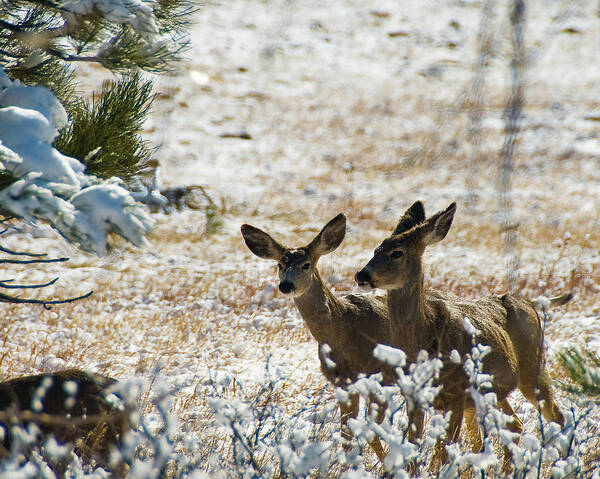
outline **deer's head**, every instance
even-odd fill
[[[289,248],[282,245],[265,232],[255,227],[245,224],[241,228],[242,235],[247,246],[258,257],[277,261],[280,282],[279,289],[282,293],[293,297],[301,295],[305,292],[317,270],[317,263],[320,256],[333,252],[340,245],[344,238],[346,229],[346,216],[340,214],[332,219],[308,245],[296,248]]]
[[[388,289],[398,289],[419,278],[422,270],[422,255],[425,247],[441,240],[448,234],[456,209],[456,203],[452,203],[448,208],[426,219],[422,202],[417,201],[403,214],[391,236],[383,241],[375,250],[372,258],[363,269],[356,273],[355,280],[362,287]]]

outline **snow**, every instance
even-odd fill
[[[140,34],[145,35],[158,33],[158,26],[153,12],[154,0],[74,0],[73,1],[63,2],[59,7],[65,11],[80,15],[87,15],[93,13],[96,8],[108,21],[119,24],[129,24]]]
[[[54,136],[50,137],[51,133],[47,137],[48,141],[53,141],[56,131],[66,126],[68,119],[67,113],[62,105],[52,93],[47,88],[40,86],[26,86],[22,85],[17,82],[13,82],[10,86],[5,87],[0,92],[0,108],[12,106],[16,106],[28,110],[34,110],[39,112],[50,122],[50,127],[54,128]]]
[[[460,355],[457,350],[452,350],[450,354],[450,359],[453,363],[458,364],[462,363],[461,362],[461,358]]]
[[[80,188],[80,183],[75,172],[71,167],[69,159],[53,148],[51,144],[58,133],[50,121],[41,113],[35,110],[9,106],[4,108],[0,107],[0,140],[4,146],[10,149],[23,160],[13,171],[16,176],[23,176],[30,171],[41,172],[49,181],[71,186],[75,189]]]
[[[140,247],[148,244],[144,236],[151,230],[153,223],[147,214],[144,206],[134,201],[129,192],[117,183],[104,183],[100,185],[94,185],[83,189],[69,199],[77,211],[75,215],[75,227],[82,232],[89,232],[90,243],[95,245],[95,254],[102,255],[108,247],[108,237],[110,233],[116,232],[136,246]]]
[[[468,334],[474,338],[480,334],[480,332],[472,323],[468,317],[463,317],[463,327],[467,333]]]
[[[374,357],[381,361],[385,362],[390,365],[398,367],[404,367],[406,360],[406,354],[402,350],[388,346],[380,344],[378,344],[375,348],[373,352]]]

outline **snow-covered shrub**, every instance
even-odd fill
[[[597,445],[598,430],[591,416],[593,405],[568,404],[567,423],[563,429],[554,424],[544,424],[538,414],[538,427],[517,436],[506,427],[511,418],[498,409],[495,394],[489,392],[490,377],[481,371],[486,347],[475,344],[469,355],[462,359],[471,383],[470,392],[477,409],[477,418],[482,434],[482,450],[473,452],[463,443],[447,446],[449,461],[434,473],[428,467],[436,442],[446,434],[447,418],[434,410],[431,404],[437,391],[433,380],[439,372],[439,358],[428,359],[424,354],[406,372],[402,368],[404,355],[385,347],[378,348],[377,354],[396,365],[400,378],[397,386],[383,386],[379,375],[361,378],[346,391],[324,392],[318,397],[297,397],[293,413],[281,398],[286,392],[286,379],[267,365],[265,377],[256,384],[242,384],[227,373],[215,370],[212,381],[204,384],[206,414],[196,418],[205,425],[196,432],[186,432],[173,410],[176,391],[156,372],[150,383],[153,387],[148,393],[148,382],[137,378],[122,383],[114,393],[129,399],[149,396],[146,412],[135,417],[140,426],[125,437],[121,449],[113,451],[112,460],[128,464],[127,477],[138,479],[179,478],[204,478],[341,477],[347,479],[382,476],[407,479],[412,476],[457,479],[473,473],[474,477],[499,478],[582,478],[599,477],[599,465],[594,449]],[[48,464],[48,457],[69,457],[67,473],[74,477],[107,477],[102,469],[91,469],[80,461],[69,448],[50,442],[41,449],[30,450],[24,461],[19,453],[0,463],[0,474],[10,471],[23,477],[56,477]],[[355,435],[351,449],[344,449],[339,427],[339,414],[336,400],[348,393],[359,393],[365,399],[373,395],[388,405],[383,423],[377,424],[374,413],[364,410],[348,423]],[[408,440],[407,406],[424,408],[428,418],[423,436],[413,443]],[[390,449],[384,464],[378,463],[367,443],[377,434]],[[22,431],[21,452],[36,435],[35,428]],[[503,462],[504,445],[511,451],[508,473]]]
[[[358,393],[365,399],[372,395],[388,403],[385,418],[380,425],[375,420],[375,415],[365,410],[348,423],[354,434],[353,447],[345,451],[339,428],[339,414],[333,397],[308,405],[295,414],[290,414],[272,399],[278,395],[278,385],[285,382],[283,378],[268,376],[255,393],[228,398],[216,388],[209,404],[214,413],[213,426],[231,442],[230,455],[219,451],[219,461],[207,461],[222,468],[206,469],[210,477],[311,477],[317,474],[346,478],[379,476],[407,478],[414,474],[420,477],[459,478],[470,471],[477,477],[496,478],[513,477],[592,477],[599,465],[590,454],[598,429],[589,417],[590,410],[571,404],[565,427],[544,423],[538,412],[536,430],[517,435],[507,428],[512,418],[498,409],[496,395],[489,391],[491,377],[483,372],[483,359],[488,351],[487,347],[475,343],[470,354],[463,358],[455,357],[456,362],[462,359],[471,384],[470,392],[477,409],[477,419],[482,435],[482,451],[470,451],[466,443],[447,445],[449,460],[436,474],[428,469],[436,442],[444,437],[448,418],[433,409],[432,404],[437,391],[434,381],[442,366],[438,358],[429,359],[423,353],[407,373],[402,368],[405,359],[402,352],[383,346],[376,348],[377,357],[397,365],[399,378],[396,386],[382,386],[379,375],[362,378],[345,390],[338,390],[335,397],[339,400],[349,393]],[[429,418],[422,438],[412,443],[408,439],[407,408],[423,408]],[[389,448],[384,465],[374,463],[374,456],[366,444],[378,435]],[[504,446],[511,452],[505,463]]]
[[[324,406],[320,401],[307,405],[298,412],[291,415],[274,400],[280,394],[279,389],[283,382],[283,378],[272,375],[267,363],[265,379],[256,390],[246,392],[242,386],[237,385],[243,397],[225,398],[218,383],[214,384],[213,396],[207,401],[213,413],[213,427],[230,442],[231,454],[224,457],[217,463],[211,462],[217,467],[208,471],[211,477],[230,477],[231,473],[238,477],[307,477],[315,471],[325,474],[331,471],[341,459],[342,451],[334,446],[341,443],[341,439],[329,437],[331,420],[335,414],[335,406],[331,407]]]

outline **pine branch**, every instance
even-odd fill
[[[105,84],[100,95],[90,103],[82,100],[70,111],[72,120],[71,126],[63,130],[55,142],[56,148],[64,154],[81,159],[86,164],[88,173],[103,178],[117,176],[129,183],[150,159],[151,151],[139,134],[155,96],[152,92],[152,82],[143,80],[141,73],[134,73],[118,81]]]
[[[188,49],[189,43],[183,39],[174,46],[166,41],[158,41],[149,43],[133,33],[131,29],[126,27],[112,38],[110,42],[104,45],[98,57],[101,64],[106,68],[112,71],[125,72],[138,68],[153,73],[165,73],[173,71],[173,65],[182,60],[181,54]]]
[[[181,34],[189,30],[190,22],[189,18],[201,9],[195,2],[188,0],[159,0],[156,5],[155,16],[159,21],[161,34]]]
[[[8,186],[19,179],[16,176],[9,172],[0,170],[0,189],[2,189]],[[1,157],[0,155],[0,159],[1,161]]]
[[[154,28],[158,28],[157,34],[150,36],[144,33],[144,23],[118,23],[115,19],[109,20],[98,9],[86,14],[77,14],[67,10],[57,3],[46,1],[36,1],[34,8],[27,9],[21,2],[7,1],[0,7],[0,53],[0,62],[13,68],[30,68],[26,59],[33,55],[40,56],[40,62],[56,59],[65,62],[96,62],[113,71],[123,72],[136,68],[157,73],[170,71],[181,58],[181,53],[188,48],[187,33],[189,18],[197,9],[190,0],[164,0],[154,5],[154,17],[158,24],[149,23]],[[2,56],[22,59],[11,65],[7,65]]]

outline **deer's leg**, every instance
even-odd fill
[[[424,410],[416,408],[408,412],[408,427],[407,436],[410,442],[415,443],[422,435],[424,427]],[[417,472],[417,464],[413,461],[407,465],[407,471],[411,476],[415,476]]]
[[[511,406],[507,399],[503,399],[498,403],[498,407],[506,414],[513,417],[513,420],[506,425],[510,431],[514,433],[521,434],[523,431],[523,425],[521,421]],[[512,460],[510,452],[508,448],[504,445],[504,457],[502,469],[503,473],[507,475],[511,472]],[[515,439],[515,443],[518,443],[519,438]]]
[[[385,417],[385,413],[387,406],[387,402],[378,400],[376,396],[370,393],[369,398],[369,416],[373,409],[374,405],[376,409],[375,414],[376,412],[375,419],[378,424],[382,423]],[[385,458],[385,454],[383,446],[379,437],[376,435],[373,440],[368,442],[380,461],[383,462]]]
[[[553,398],[553,393],[551,385],[551,378],[545,370],[538,376],[538,400],[541,404],[541,409],[543,417],[550,422],[555,422],[561,426],[564,426],[565,420],[563,415]]]
[[[341,418],[341,434],[343,441],[343,446],[345,450],[351,450],[351,445],[350,441],[353,439],[353,434],[347,423],[350,418],[357,418],[359,407],[359,395],[354,393],[353,394],[349,394],[348,401],[339,403]]]
[[[448,458],[448,454],[445,446],[456,441],[458,439],[463,418],[464,410],[464,398],[462,401],[458,401],[450,410],[450,418],[448,426],[447,436],[444,441],[440,440],[436,443],[434,454],[430,464],[430,470],[433,472],[437,472],[441,466],[447,462]]]
[[[564,427],[564,417],[554,400],[551,383],[552,381],[548,373],[545,369],[544,353],[543,348],[538,361],[538,366],[530,371],[521,371],[521,378],[519,382],[519,388],[523,394],[541,413],[544,418],[550,422],[555,422]]]
[[[480,452],[483,447],[481,432],[477,418],[476,409],[472,407],[465,409],[464,413],[465,419],[465,423],[467,431],[467,435],[473,452]]]
[[[545,370],[542,370],[534,380],[518,385],[523,394],[537,409],[541,411],[543,418],[550,422],[555,422],[564,427],[564,416],[556,404],[553,398],[553,394],[551,386],[551,378]]]
[[[408,427],[408,437],[409,441],[414,442],[421,437],[423,431],[424,425],[424,412],[422,409],[416,408],[408,413],[408,418],[409,422]]]

